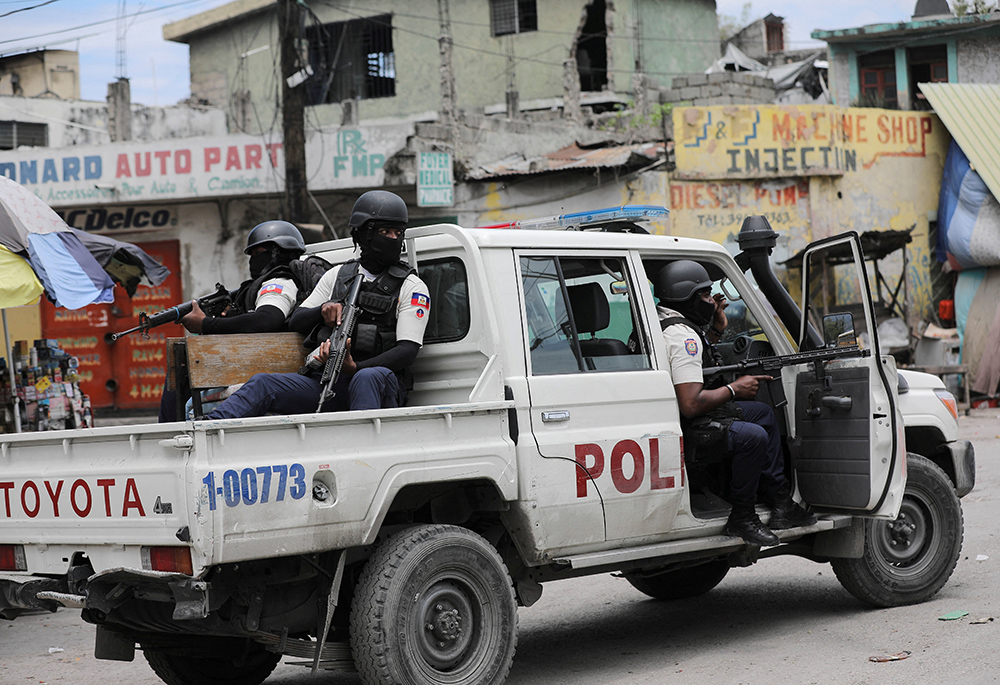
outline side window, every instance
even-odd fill
[[[572,257],[522,257],[520,261],[525,300],[525,310],[532,375],[651,369],[647,338],[643,331],[636,329],[636,322],[641,320],[630,292],[634,285],[621,258],[596,259]]]
[[[468,333],[470,325],[470,313],[466,270],[463,262],[456,257],[420,263],[419,277],[427,284],[431,301],[430,313],[424,337],[425,344],[457,341],[465,337]]]

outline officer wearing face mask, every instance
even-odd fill
[[[285,319],[295,306],[301,285],[288,265],[305,252],[305,245],[299,230],[289,222],[274,220],[259,224],[249,233],[244,253],[249,255],[250,279],[242,283],[232,305],[222,316],[208,318],[195,301],[191,312],[179,321],[189,332],[207,334],[248,333],[272,332],[284,330]]]
[[[244,253],[250,256],[249,265],[251,278],[242,283],[232,304],[222,316],[208,317],[195,300],[191,312],[179,321],[189,332],[201,334],[238,334],[284,331],[286,318],[295,306],[302,285],[289,267],[290,263],[305,252],[305,244],[299,230],[289,222],[273,220],[261,223],[250,231]],[[161,399],[158,421],[162,423],[178,420],[176,392],[164,390]]]
[[[686,445],[694,449],[716,449],[726,451],[731,458],[730,500],[733,507],[723,532],[757,545],[777,545],[780,539],[771,531],[815,524],[817,518],[792,500],[790,485],[784,473],[780,434],[776,417],[771,406],[754,400],[760,383],[771,378],[764,376],[741,376],[731,383],[705,386],[702,370],[705,366],[719,366],[722,361],[712,344],[722,337],[728,322],[725,311],[728,304],[722,294],[711,295],[712,280],[704,266],[691,260],[678,260],[663,267],[654,279],[654,294],[659,300],[658,312],[668,353],[671,376],[678,402]],[[772,511],[767,527],[762,523],[755,510],[758,490]]]
[[[405,401],[411,366],[422,344],[431,304],[427,287],[408,264],[400,260],[408,215],[406,205],[400,197],[388,191],[377,190],[364,193],[355,203],[349,223],[353,240],[360,249],[360,257],[328,270],[310,294],[293,313],[288,322],[289,329],[308,335],[307,341],[323,342],[341,321],[350,284],[359,272],[365,277],[358,303],[361,309],[333,398],[322,407],[324,411],[359,410],[401,406]],[[314,412],[320,395],[320,378],[328,349],[323,345],[311,354],[306,365],[299,374],[258,374],[206,417],[210,419],[256,416],[268,413],[293,414]]]

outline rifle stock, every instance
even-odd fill
[[[703,369],[703,377],[707,379],[720,374],[731,373],[737,375],[767,375],[772,377],[768,384],[774,406],[778,408],[787,404],[780,376],[780,368],[814,362],[817,376],[821,378],[822,364],[831,360],[864,356],[865,352],[855,345],[843,347],[828,348],[787,355],[746,359],[735,364]]]
[[[363,279],[363,275],[359,273],[354,279],[350,288],[340,323],[332,332],[329,339],[330,345],[330,352],[321,379],[321,392],[316,412],[320,412],[324,403],[335,395],[334,387],[339,379],[341,369],[347,353],[347,341],[352,334],[360,312],[358,301]]]
[[[176,322],[191,312],[193,308],[191,301],[187,301],[181,304],[174,306],[150,316],[143,312],[140,316],[140,324],[123,332],[109,334],[107,339],[111,344],[119,339],[134,332],[141,332],[142,337],[147,338],[149,329],[162,325]],[[218,316],[230,305],[237,291],[229,291],[220,283],[216,283],[216,291],[197,299],[200,308],[209,316]]]

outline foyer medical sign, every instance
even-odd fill
[[[419,152],[418,157],[417,192],[418,206],[424,207],[431,206],[452,206],[454,202],[454,183],[452,175],[452,159],[450,153],[430,152]]]
[[[151,142],[129,142],[96,146],[74,146],[63,148],[34,148],[0,153],[0,173],[26,186],[52,207],[99,203],[157,202],[283,192],[284,186],[284,154],[281,140],[273,136],[240,135],[174,139]],[[330,190],[384,185],[384,167],[386,160],[405,146],[412,127],[395,125],[314,131],[306,136],[307,175],[310,190]]]
[[[938,153],[945,136],[941,121],[934,114],[869,108],[844,108],[832,105],[731,105],[733,106],[677,107],[673,114],[676,162],[676,177],[684,179],[740,179],[817,176],[836,176],[871,168],[882,159],[897,157],[925,157]]]

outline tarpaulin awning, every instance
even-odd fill
[[[574,169],[597,168],[640,167],[648,165],[664,158],[666,147],[663,142],[649,142],[637,144],[608,146],[594,149],[586,149],[575,144],[547,154],[531,158],[516,154],[490,164],[482,165],[469,171],[468,178],[477,179],[506,176],[533,174]]]

